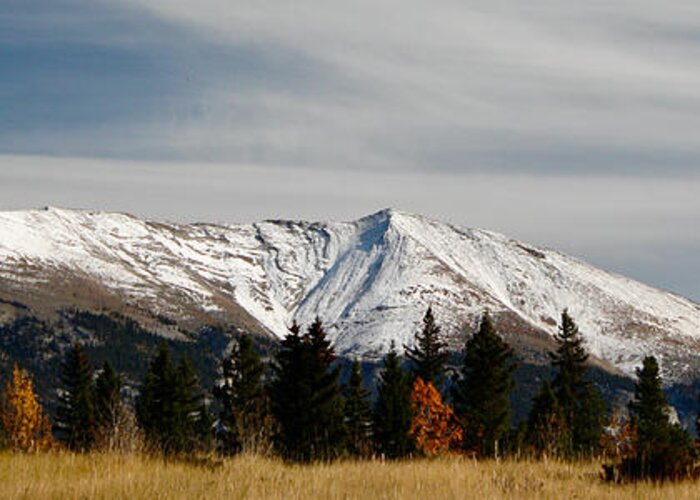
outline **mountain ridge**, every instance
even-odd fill
[[[282,337],[293,320],[306,324],[318,315],[324,320],[340,354],[377,359],[394,340],[399,346],[410,342],[426,307],[433,306],[453,349],[461,348],[466,334],[486,309],[495,316],[504,335],[522,350],[543,353],[550,344],[561,311],[567,307],[578,322],[588,346],[596,358],[629,375],[647,352],[659,355],[666,374],[677,381],[697,373],[700,359],[700,306],[674,293],[664,292],[545,247],[531,245],[489,230],[466,228],[391,208],[348,222],[317,222],[270,220],[249,224],[178,223],[144,220],[129,214],[48,207],[43,210],[0,211],[0,299],[17,299],[51,309],[73,306],[90,309],[119,310],[166,336],[193,335],[201,326],[219,322],[269,337]]]

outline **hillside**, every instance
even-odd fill
[[[99,312],[117,312],[149,330],[174,339],[193,340],[206,326],[227,325],[271,338],[284,336],[293,319],[305,324],[318,314],[329,326],[330,335],[341,354],[376,359],[394,340],[399,346],[410,341],[427,306],[432,305],[455,349],[461,345],[465,329],[469,330],[483,311],[488,309],[522,355],[536,361],[549,348],[561,310],[567,307],[579,324],[589,349],[607,370],[630,375],[646,353],[658,355],[668,380],[681,381],[694,379],[700,368],[700,306],[686,299],[597,268],[552,250],[532,246],[489,231],[462,228],[394,210],[385,210],[352,222],[321,222],[271,221],[240,225],[178,224],[143,220],[130,215],[49,208],[0,213],[0,300],[0,324],[15,321],[20,311],[13,303],[28,307],[48,323],[60,321],[60,311],[71,309]]]

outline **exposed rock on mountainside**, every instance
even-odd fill
[[[689,300],[598,269],[553,250],[535,247],[489,231],[462,228],[389,209],[352,222],[317,223],[276,221],[237,225],[177,224],[147,221],[128,215],[48,208],[44,210],[0,212],[0,299],[27,304],[51,322],[60,310],[116,311],[165,336],[187,337],[208,324],[228,324],[266,336],[283,336],[293,320],[308,324],[317,314],[327,323],[339,353],[375,357],[386,350],[393,339],[399,346],[410,341],[427,306],[431,304],[455,348],[460,347],[465,326],[471,327],[486,308],[496,317],[502,330],[521,353],[535,358],[549,347],[561,311],[567,307],[578,323],[592,353],[608,367],[631,375],[643,356],[652,353],[659,357],[667,377],[674,381],[697,375],[700,368],[700,307]],[[0,314],[0,323],[13,315],[8,304]]]

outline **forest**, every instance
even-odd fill
[[[348,366],[339,362],[320,318],[305,328],[295,323],[268,361],[261,354],[251,336],[241,335],[215,369],[217,375],[211,387],[202,387],[202,378],[185,352],[175,355],[164,340],[153,355],[137,388],[130,388],[108,360],[96,367],[82,343],[75,342],[62,360],[56,408],[52,420],[39,401],[30,372],[16,364],[6,382],[0,401],[3,446],[9,454],[73,453],[78,455],[95,453],[205,460],[252,456],[298,464],[402,462],[409,460],[465,459],[488,462],[598,464],[600,480],[612,484],[651,481],[693,480],[697,474],[697,443],[675,419],[665,394],[657,360],[649,355],[638,369],[633,398],[625,407],[609,407],[591,379],[586,349],[574,319],[564,310],[550,361],[553,377],[543,379],[526,417],[513,424],[510,396],[515,387],[513,376],[518,364],[513,350],[498,332],[489,314],[485,312],[476,331],[466,339],[457,366],[448,366],[450,355],[433,312],[429,307],[410,347],[393,345],[382,361],[374,394],[369,390],[359,360]]]

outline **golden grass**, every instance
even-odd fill
[[[603,483],[598,479],[599,465],[594,463],[576,464],[533,462],[479,462],[463,459],[417,460],[397,463],[373,461],[310,465],[289,465],[280,461],[249,456],[200,463],[166,460],[143,456],[125,456],[101,454],[79,455],[65,453],[29,455],[0,453],[0,499],[101,498],[153,499],[158,498],[278,498],[282,499],[337,498],[417,498],[435,500],[446,498],[478,498],[482,500],[497,498],[535,498],[539,499],[586,498],[671,498],[675,500],[700,498],[700,483],[689,482],[663,485],[644,484],[617,486]]]

